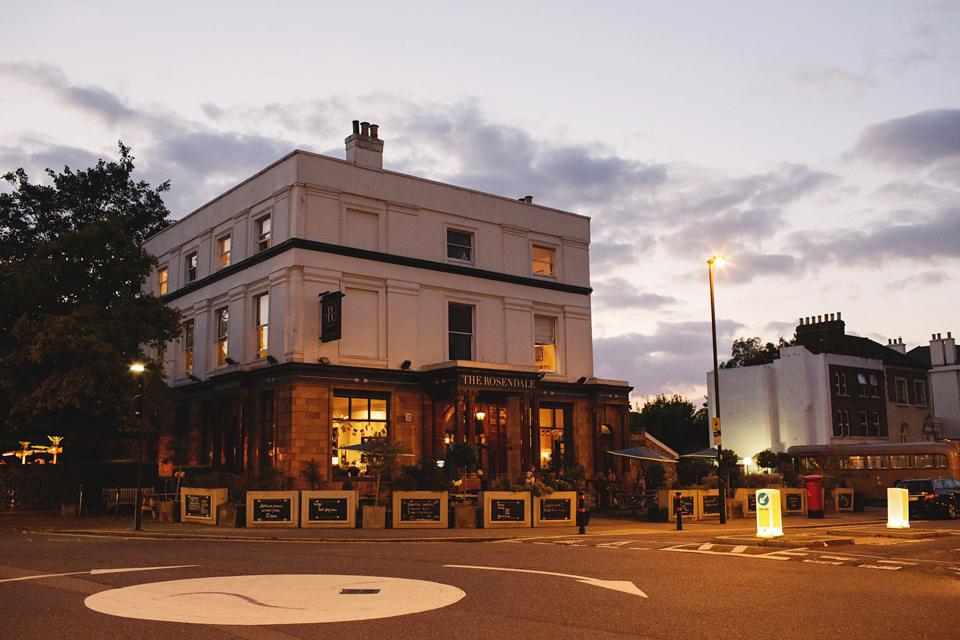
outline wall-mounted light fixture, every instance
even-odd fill
[[[583,376],[585,377],[582,377],[577,380],[577,384],[585,384],[587,380],[587,377]]]
[[[320,364],[329,365],[331,362],[329,358],[325,356],[323,356],[319,358],[319,362]]]
[[[277,359],[271,355],[267,354],[266,357],[267,362],[271,365],[274,365],[278,363]]]
[[[193,374],[189,374],[188,377],[192,382],[199,382],[200,380],[200,378]]]
[[[412,364],[410,360],[405,360],[401,363],[400,368],[403,370],[409,370]]]
[[[227,356],[224,360],[225,363],[232,366],[237,364],[237,362],[233,359]]]

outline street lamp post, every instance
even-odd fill
[[[721,470],[722,454],[722,446],[721,442],[722,434],[720,426],[720,393],[718,379],[718,357],[714,286],[714,267],[722,264],[727,260],[722,256],[714,256],[707,261],[708,265],[713,355],[714,416],[714,444],[717,448],[717,465],[719,508],[719,524],[726,524],[725,493],[725,488]]]
[[[141,500],[142,472],[144,437],[143,431],[144,411],[144,381],[145,367],[141,364],[135,364],[130,367],[130,371],[137,376],[138,386],[139,416],[139,443],[137,467],[137,475],[135,501],[135,531],[141,530],[142,520],[142,505]],[[117,509],[119,510],[119,494],[118,497],[118,505]]]

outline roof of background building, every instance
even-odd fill
[[[928,368],[932,367],[932,360],[929,346],[919,346],[906,353],[910,358],[922,364]],[[960,346],[955,346],[957,353],[957,362],[960,362]]]

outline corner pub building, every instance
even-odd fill
[[[370,437],[384,436],[407,451],[406,464],[433,453],[442,459],[449,443],[466,440],[481,444],[481,467],[488,478],[507,475],[515,481],[531,468],[545,468],[553,454],[584,464],[589,477],[605,470],[604,450],[629,447],[627,382],[595,379],[593,369],[589,269],[589,218],[533,204],[531,198],[509,199],[384,170],[378,126],[355,122],[346,143],[346,161],[296,150],[145,241],[145,249],[160,260],[147,286],[183,313],[182,334],[166,351],[165,372],[175,393],[175,412],[159,433],[160,459],[175,446],[188,453],[190,462],[236,473],[276,467],[306,487],[301,471],[314,459],[322,481],[334,481],[348,465],[365,469],[361,452],[349,449]]]

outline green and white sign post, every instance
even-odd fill
[[[757,489],[756,497],[757,537],[764,538],[782,537],[783,533],[782,528],[780,494],[779,490],[771,489]]]

